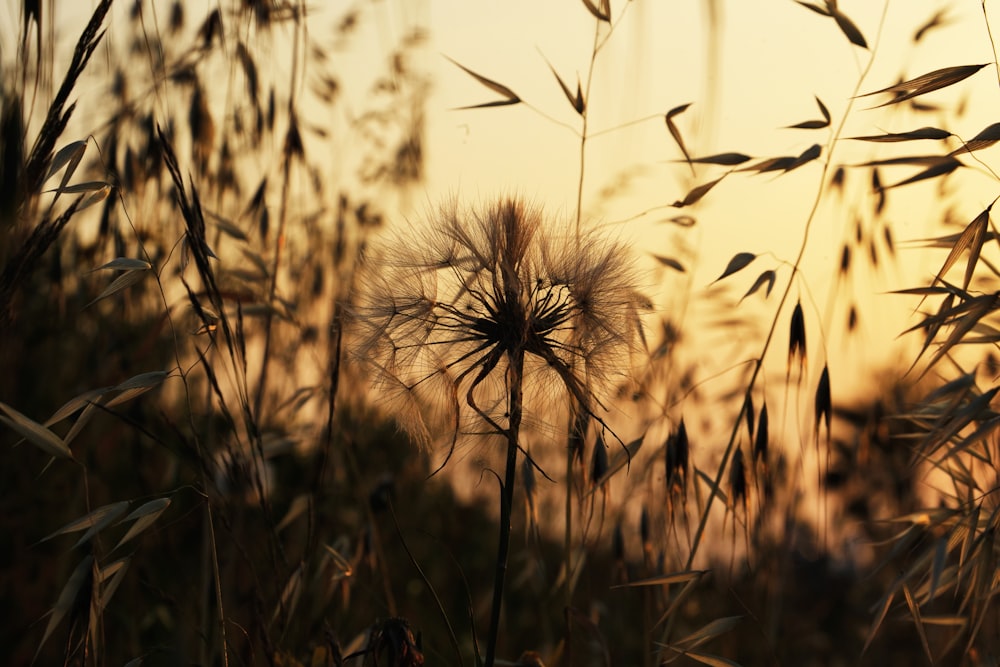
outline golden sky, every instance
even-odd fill
[[[707,2],[611,2],[614,30],[595,60],[591,89],[583,203],[585,217],[611,226],[615,233],[635,240],[640,250],[678,258],[689,270],[683,277],[666,269],[649,278],[665,295],[667,308],[680,290],[691,290],[683,305],[697,318],[698,302],[722,298],[705,291],[737,251],[760,255],[754,264],[733,278],[733,304],[761,271],[795,259],[819,184],[830,129],[786,129],[790,125],[821,117],[815,96],[828,108],[836,129],[856,92],[870,92],[939,68],[993,61],[981,4],[916,0],[888,3],[844,0],[838,4],[867,38],[870,50],[851,45],[834,22],[792,1],[714,2],[717,21],[709,19],[713,3]],[[428,63],[436,87],[429,108],[427,201],[457,193],[463,198],[480,199],[498,191],[518,191],[541,202],[555,214],[572,216],[576,208],[581,120],[566,99],[549,66],[573,89],[579,76],[586,84],[596,22],[580,0],[505,2],[440,0],[426,3],[432,43]],[[899,262],[833,285],[842,245],[873,206],[866,169],[849,171],[856,185],[844,199],[827,194],[813,223],[803,265],[807,288],[794,288],[804,301],[814,300],[817,319],[825,319],[826,337],[837,342],[845,313],[829,304],[831,291],[855,290],[864,314],[859,342],[832,344],[830,352],[862,364],[886,360],[886,348],[906,326],[914,301],[881,293],[926,282],[943,260],[943,254],[903,250]],[[997,96],[996,70],[988,66],[966,81],[922,100],[942,105],[942,112],[918,114],[901,106],[867,110],[888,98],[881,95],[854,100],[842,137],[905,131],[928,125],[941,126],[968,138],[990,123]],[[696,185],[719,178],[726,168],[705,164],[693,176],[663,120],[665,111],[689,102],[692,106],[674,119],[693,157],[735,150],[759,158],[797,155],[816,142],[824,147],[824,157],[782,176],[732,174],[690,209],[664,208]],[[945,208],[934,182],[891,190],[885,219],[897,242],[940,234]],[[956,220],[967,224],[992,200],[994,179],[966,170],[952,181],[962,196],[949,195]],[[878,157],[946,152],[931,142],[886,145],[843,140],[836,145],[833,164],[853,164]],[[468,110],[454,108],[500,99],[447,58],[512,89],[528,104]],[[945,23],[914,43],[914,32],[938,11],[944,11]],[[696,227],[684,230],[657,221],[683,213],[696,217]],[[894,183],[915,173],[912,166],[883,169],[882,179]],[[741,305],[747,315],[764,316],[777,303],[773,293],[768,305]],[[860,78],[873,53],[875,58],[866,77]],[[790,273],[779,272],[778,291]],[[964,102],[964,116],[953,113]]]

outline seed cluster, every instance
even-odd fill
[[[359,334],[355,350],[376,372],[376,381],[398,402],[400,423],[428,445],[442,420],[452,425],[452,443],[459,436],[461,415],[490,426],[493,433],[504,431],[509,361],[517,355],[524,357],[526,389],[537,397],[570,396],[591,413],[600,407],[599,396],[613,377],[624,370],[638,327],[637,294],[626,248],[591,234],[578,235],[544,218],[539,211],[518,200],[505,197],[479,210],[461,210],[453,203],[441,209],[425,226],[370,250],[354,311]],[[525,401],[536,422],[547,421],[536,400]]]

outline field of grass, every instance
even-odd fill
[[[950,61],[884,81],[871,74],[882,61],[910,57],[879,48],[884,33],[908,31],[914,60],[929,34],[949,29],[958,2],[902,25],[856,23],[845,0],[789,3],[834,34],[858,75],[836,103],[805,90],[814,111],[786,128],[806,139],[794,154],[747,155],[738,148],[705,155],[686,100],[630,122],[661,127],[676,178],[657,206],[634,217],[659,216],[672,248],[634,247],[586,210],[591,184],[613,179],[593,157],[591,115],[594,71],[645,1],[582,0],[565,8],[586,18],[594,43],[577,79],[542,61],[573,122],[556,121],[489,70],[448,58],[478,96],[455,113],[493,114],[498,129],[515,107],[536,114],[579,142],[565,165],[579,180],[569,217],[509,191],[428,203],[417,225],[399,216],[424,188],[432,77],[422,65],[430,36],[418,22],[379,32],[408,11],[403,0],[359,1],[332,13],[295,1],[194,3],[96,0],[83,9],[38,0],[11,4],[0,63],[0,604],[10,612],[0,632],[0,662],[13,665],[640,665],[993,665],[1000,661],[998,449],[998,239],[989,204],[962,195],[968,182],[1000,182],[989,159],[1000,124],[969,130],[968,90],[998,87],[997,63]],[[703,205],[749,183],[776,188],[801,175],[791,195],[809,201],[790,258],[745,250],[726,257],[707,290],[693,284],[687,237],[701,229]],[[902,258],[893,219],[911,198],[938,235],[922,244],[935,250],[935,275],[890,286],[914,311],[894,332],[913,340],[913,358],[850,380],[869,391],[850,397],[833,349],[871,316],[870,281]],[[815,295],[805,259],[831,214],[838,230],[828,303]],[[658,300],[664,291],[710,302],[710,332]],[[705,363],[704,345],[725,340],[723,370]],[[903,120],[890,131],[863,112],[877,105]],[[988,5],[982,2],[980,39],[995,54]],[[866,147],[862,161],[839,157],[846,145]],[[702,0],[711,18],[724,3]]]

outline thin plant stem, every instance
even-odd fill
[[[509,390],[509,422],[506,430],[507,442],[506,465],[501,490],[501,497],[499,537],[490,625],[485,660],[485,667],[493,667],[495,661],[505,577],[507,568],[511,526],[511,521],[516,473],[519,431],[523,410],[523,379],[524,349],[516,345],[508,354],[509,366],[508,372]]]

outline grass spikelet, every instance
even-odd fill
[[[737,448],[734,452],[732,460],[730,464],[730,470],[728,482],[728,496],[734,510],[739,509],[746,513],[748,499],[747,488],[747,482],[745,466],[742,448]]]
[[[803,312],[801,302],[797,302],[792,314],[790,322],[789,339],[788,366],[786,370],[786,376],[790,375],[793,364],[796,359],[798,360],[798,366],[799,378],[801,379],[803,373],[807,355],[806,346],[806,332]]]
[[[682,506],[686,506],[689,474],[689,445],[686,425],[682,418],[675,431],[670,434],[665,443],[665,462],[668,512],[673,520],[678,501]]]

